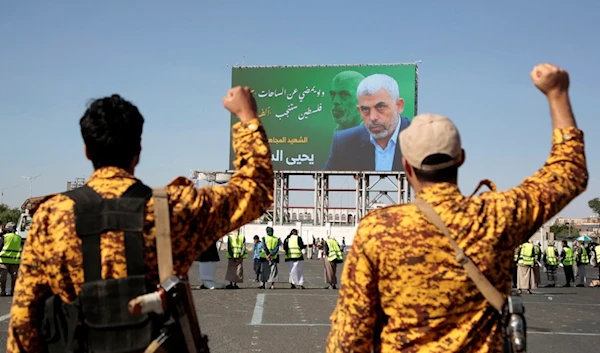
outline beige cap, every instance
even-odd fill
[[[418,115],[413,119],[409,126],[400,133],[400,145],[402,154],[409,164],[417,169],[431,171],[443,169],[459,163],[461,158],[462,150],[460,135],[455,125],[449,118],[440,115],[427,113]],[[451,157],[451,161],[435,165],[425,165],[421,163],[428,157],[435,154],[445,154]]]

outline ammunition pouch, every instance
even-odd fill
[[[138,296],[147,293],[146,283],[144,276],[133,276],[124,278],[99,281],[84,284],[81,292],[77,299],[72,304],[66,304],[57,296],[52,296],[46,300],[45,313],[42,325],[42,333],[47,343],[49,353],[111,352],[120,353],[143,351],[158,334],[162,323],[160,318],[155,314],[143,314],[133,315],[128,312],[127,307],[129,301]]]
[[[71,353],[80,352],[80,347],[74,338],[78,336],[76,330],[78,325],[79,315],[78,308],[73,304],[64,304],[58,295],[53,295],[46,299],[43,308],[43,316],[41,323],[40,333],[46,344],[49,353],[56,353],[60,352]]]
[[[143,243],[142,234],[146,201],[152,194],[151,189],[140,183],[136,183],[126,191],[122,197],[117,199],[103,199],[89,187],[85,186],[65,193],[75,201],[75,214],[77,234],[81,238],[85,281],[79,294],[75,301],[69,304],[64,303],[57,294],[46,299],[43,314],[41,332],[46,342],[49,353],[109,353],[142,352],[160,333],[163,318],[156,314],[130,314],[128,310],[129,301],[139,296],[154,291],[147,284],[143,259]],[[116,279],[101,279],[100,234],[108,230],[123,230],[127,265],[127,277]]]

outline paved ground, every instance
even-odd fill
[[[271,353],[278,352],[322,352],[329,329],[329,316],[334,308],[337,297],[337,290],[324,290],[323,269],[322,261],[305,261],[306,290],[290,289],[287,283],[288,271],[284,262],[280,263],[280,282],[276,290],[259,290],[256,283],[246,281],[240,290],[194,290],[194,295],[202,330],[209,335],[211,352],[216,353],[249,352]],[[540,288],[531,295],[525,295],[529,328],[529,353],[543,353],[551,351],[593,351],[600,347],[600,288]],[[5,348],[11,297],[1,297],[0,305],[0,353]],[[217,268],[217,278],[224,278],[226,262],[221,260]],[[198,272],[198,262],[191,271],[192,284],[199,285]],[[249,279],[253,278],[251,259],[245,262],[245,272]],[[588,276],[598,274],[598,269],[588,267]]]

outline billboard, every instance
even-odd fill
[[[232,68],[232,86],[250,86],[257,103],[259,116],[266,130],[272,154],[273,166],[276,171],[402,171],[398,137],[399,132],[410,124],[411,119],[417,114],[417,64],[412,64],[363,65],[238,67]],[[230,143],[230,170],[234,169],[233,163],[234,153]],[[231,126],[239,120],[232,114]]]

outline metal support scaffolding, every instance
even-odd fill
[[[340,191],[352,192],[355,196],[355,204],[344,208],[356,211],[352,218],[352,223],[356,224],[371,210],[378,207],[378,202],[387,201],[392,204],[407,203],[411,202],[410,186],[403,172],[361,172],[357,171],[349,172],[315,171],[306,172],[300,171],[276,171],[274,177],[274,201],[272,207],[261,219],[271,221],[276,225],[288,224],[293,221],[290,216],[290,210],[295,207],[290,205],[290,191],[311,191],[314,195],[312,224],[316,226],[324,226],[328,221],[329,211],[337,208],[329,205],[329,191],[335,192]],[[215,183],[227,183],[234,171],[217,172],[191,171],[192,179],[209,181],[209,185]],[[331,176],[343,176],[355,178],[354,189],[329,189]],[[314,188],[290,188],[290,176],[312,176],[314,183]],[[377,188],[381,186],[385,189]]]
[[[321,183],[320,187],[321,193],[320,192],[321,198],[321,207],[322,205],[321,215],[322,215],[320,224],[314,224],[317,225],[325,225],[329,220],[328,216],[329,208],[329,175],[324,173],[320,173],[321,175]]]

